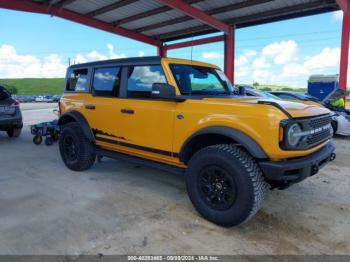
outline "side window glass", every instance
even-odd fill
[[[93,90],[95,95],[100,96],[116,96],[119,94],[120,80],[120,74],[121,70],[118,66],[113,68],[103,68],[95,69],[94,73],[93,82]]]
[[[163,70],[160,65],[154,65],[150,66],[139,66],[129,67],[129,73],[127,85],[127,97],[144,98],[151,97],[152,87],[153,83],[167,83],[165,75]]]
[[[66,90],[69,91],[78,91],[76,92],[87,91],[88,89],[87,77],[88,75],[88,69],[74,69],[76,70],[72,70],[69,72]]]

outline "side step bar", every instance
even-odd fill
[[[117,152],[107,150],[97,147],[95,149],[96,154],[99,155],[110,158],[124,161],[139,165],[157,169],[171,173],[176,174],[184,174],[185,170],[184,168],[176,167],[161,163],[154,161],[141,158]]]

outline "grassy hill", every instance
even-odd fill
[[[64,83],[64,78],[25,78],[23,79],[0,79],[0,85],[7,87],[15,87],[18,91],[17,95],[59,95],[63,93]]]
[[[267,91],[290,91],[306,93],[307,91],[307,89],[305,88],[297,88],[286,86],[268,85],[258,85],[260,86],[255,86],[255,88],[260,90]]]

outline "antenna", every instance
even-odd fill
[[[191,51],[190,58],[192,64],[193,56],[193,43],[194,37],[192,34],[191,45]]]

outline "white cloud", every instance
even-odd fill
[[[235,76],[238,77],[244,77],[248,75],[249,71],[249,67],[247,66],[241,66],[237,67],[237,68],[235,72]]]
[[[10,45],[4,44],[0,46],[0,78],[27,78],[31,77],[34,78],[64,77],[68,65],[68,61],[57,54],[51,54],[42,58],[30,54],[24,55],[18,54],[15,48]],[[79,53],[75,55],[71,62],[76,64],[83,63],[90,61],[96,61],[109,59],[122,58],[127,56],[122,53],[115,53],[113,45],[107,43],[108,55],[102,54],[96,50],[92,51],[85,55]],[[140,54],[142,54],[140,50]]]
[[[122,53],[118,54],[114,52],[114,46],[111,44],[107,44],[107,47],[109,51],[109,59],[114,59],[125,58],[126,56],[126,55]]]
[[[75,57],[74,59],[74,63],[79,64],[88,62],[87,61],[87,59],[82,55],[78,53]]]
[[[257,69],[253,71],[253,79],[256,80],[266,82],[271,75],[270,71],[266,70]]]
[[[248,61],[248,60],[244,55],[240,55],[237,60],[236,58],[235,61],[235,65],[237,66],[241,66],[247,63]]]
[[[243,51],[242,53],[248,61],[240,66],[237,62],[235,75],[237,83],[253,83],[254,80],[262,84],[267,84],[286,85],[298,87],[306,87],[308,78],[311,74],[334,74],[338,73],[338,69],[340,57],[340,48],[334,47],[336,48],[325,47],[317,53],[312,55],[302,57],[298,55],[298,43],[292,40],[287,41],[275,42],[266,46],[260,51],[250,52],[255,55],[250,58],[246,56],[247,52]]]
[[[52,54],[42,59],[40,59],[32,55],[23,55],[17,54],[16,50],[12,45],[0,45],[0,78],[15,78],[38,77],[63,77],[65,73],[66,69],[66,65],[64,65],[60,56],[56,54]]]
[[[333,19],[337,21],[342,21],[343,17],[343,11],[339,10],[340,11],[333,12]]]
[[[289,41],[285,41],[275,42],[264,47],[262,51],[262,56],[266,57],[270,57],[273,58],[274,63],[277,64],[285,64],[285,63],[296,59],[296,57],[298,49],[297,43],[293,40],[287,40]]]
[[[95,50],[91,51],[91,52],[87,54],[87,57],[91,59],[92,60],[96,60],[100,61],[102,60],[106,60],[108,59],[107,56],[101,54]]]
[[[259,53],[255,50],[244,50],[243,55],[248,58],[250,58],[255,56]]]
[[[290,64],[286,64],[283,68],[282,78],[283,77],[288,78],[302,76],[307,76],[309,73],[309,71],[302,65],[296,63],[292,63]]]
[[[266,58],[265,57],[262,57],[254,59],[252,66],[255,68],[268,68],[272,66],[270,64],[266,62]]]
[[[338,65],[340,60],[340,48],[325,48],[318,54],[313,56],[309,56],[305,58],[304,66],[308,69],[310,70],[317,69],[322,69],[332,67],[334,67]]]
[[[139,57],[141,57],[145,56],[145,52],[141,50],[140,50],[138,54]]]
[[[202,58],[207,59],[219,59],[224,57],[223,54],[216,52],[210,51],[212,52],[203,52],[202,54]]]
[[[329,69],[335,68],[339,65],[340,59],[340,48],[323,48],[321,52],[315,55],[305,57],[302,63],[292,63],[284,65],[281,77],[295,77],[308,76],[312,74],[319,73],[325,73]]]

